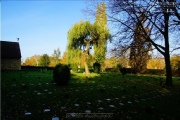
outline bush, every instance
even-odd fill
[[[126,68],[121,68],[120,70],[122,74],[122,75],[126,75],[127,73],[127,72]]]
[[[69,69],[76,72],[78,71],[77,65],[72,64],[68,64]]]
[[[113,72],[114,73],[118,72],[117,68],[105,68],[105,72],[109,72],[109,73]]]
[[[35,66],[21,66],[21,70],[29,70],[33,71],[44,70],[53,70],[55,68],[53,67],[49,67]]]
[[[176,69],[178,70],[172,70],[172,75],[175,77],[180,77],[180,69]]]
[[[93,64],[94,72],[96,73],[100,73],[101,67],[100,63],[96,62]]]
[[[164,69],[147,69],[145,73],[146,74],[160,75],[165,75],[166,73]]]
[[[59,64],[57,65],[56,65],[53,71],[53,79],[56,84],[63,86],[63,85],[67,85],[70,79],[70,70],[68,66],[67,65]]]
[[[94,69],[93,68],[89,68],[89,72],[92,73],[94,72]]]
[[[120,72],[122,67],[124,67],[120,64],[117,64],[116,69],[117,67],[118,72]]]

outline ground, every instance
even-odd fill
[[[147,76],[126,75],[124,76],[119,73],[106,73],[98,74],[92,73],[90,78],[86,78],[82,73],[72,73],[70,83],[66,86],[58,86],[52,82],[53,77],[52,71],[3,71],[1,74],[1,118],[5,120],[14,119],[23,120],[31,120],[38,119],[49,120],[56,117],[60,119],[82,119],[82,120],[91,118],[98,119],[98,118],[111,120],[120,119],[125,120],[130,119],[134,120],[135,119],[150,120],[154,119],[173,120],[180,119],[180,78],[173,78],[173,87],[168,87],[161,84],[160,83],[164,82],[165,77],[153,76]]]

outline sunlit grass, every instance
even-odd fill
[[[1,89],[2,93],[1,98],[2,104],[2,118],[5,119],[51,119],[56,116],[60,118],[66,118],[66,113],[83,113],[87,112],[96,113],[113,113],[113,119],[171,119],[175,119],[179,117],[180,110],[178,106],[180,106],[180,82],[179,78],[173,78],[174,87],[165,87],[160,85],[160,76],[144,76],[128,75],[124,76],[118,73],[106,73],[98,74],[92,73],[90,78],[86,78],[86,76],[82,73],[72,73],[70,83],[66,86],[58,86],[52,82],[52,71],[46,71],[42,72],[36,71],[10,71],[8,72],[2,72],[1,85]],[[24,115],[30,111],[31,115]],[[165,77],[161,80],[165,83]],[[51,110],[47,112],[43,112],[46,110]],[[168,109],[171,107],[173,109]]]

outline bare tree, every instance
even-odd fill
[[[111,14],[109,14],[109,20],[115,25],[114,32],[114,36],[112,37],[116,38],[116,45],[118,41],[118,47],[122,47],[125,50],[130,49],[131,45],[135,31],[135,27],[137,22],[141,21],[137,18],[141,15],[146,18],[145,20],[145,24],[140,24],[142,28],[144,28],[142,31],[145,36],[147,36],[146,41],[151,43],[155,49],[161,53],[164,57],[166,65],[166,85],[172,86],[172,75],[170,63],[170,43],[175,40],[179,39],[177,35],[178,34],[180,33],[179,29],[179,25],[177,21],[179,21],[179,13],[178,13],[180,8],[178,8],[176,0],[131,0],[131,2],[128,1],[130,0],[110,0],[112,1],[108,2],[108,7],[111,12]],[[151,34],[148,35],[146,31],[146,27],[147,28],[149,29]],[[173,50],[178,49],[179,49],[180,45],[175,45],[178,47],[174,48],[173,46]],[[171,37],[170,33],[177,37]]]
[[[61,55],[60,49],[58,47],[57,50],[55,49],[53,54],[52,55],[56,65],[57,64],[58,64],[59,59]]]
[[[144,15],[145,19],[145,25],[141,24],[141,27],[145,29],[141,30],[146,37],[146,29],[148,28],[150,33],[146,39],[146,41],[151,43],[153,47],[153,49],[155,49],[164,56],[164,58],[166,66],[166,85],[172,86],[172,75],[170,63],[170,52],[180,49],[179,35],[180,33],[180,0],[108,0],[110,1],[106,1],[107,8],[108,12],[107,11],[108,21],[108,26],[110,26],[111,34],[113,38],[113,42],[115,46],[115,50],[116,50],[121,53],[119,54],[125,53],[125,51],[129,49],[133,40],[133,35],[134,37],[136,23],[140,22],[141,21],[137,18],[141,15]],[[97,0],[87,0],[88,6],[86,9],[84,13],[85,13],[92,16],[95,14],[94,7],[96,7],[97,3],[101,1]]]

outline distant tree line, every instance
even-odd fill
[[[62,57],[61,58],[61,53],[59,48],[58,48],[56,49],[55,49],[53,54],[51,56],[47,54],[39,55],[34,55],[25,59],[25,61],[22,61],[21,65],[24,66],[39,66],[46,67],[50,66],[48,67],[54,67],[56,64],[61,63],[67,64],[66,63],[66,52],[64,53]]]

